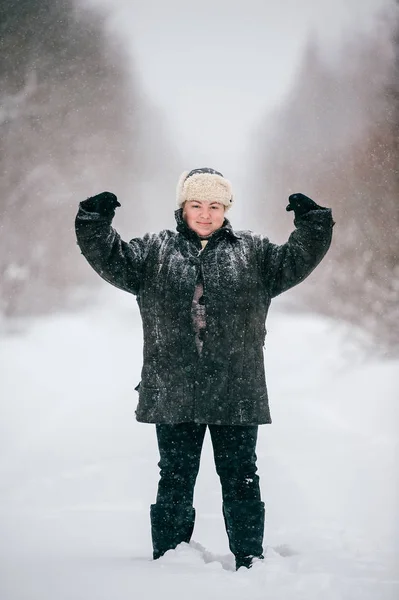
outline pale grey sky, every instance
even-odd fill
[[[157,0],[81,0],[106,7],[110,14],[109,27],[123,36],[134,60],[144,89],[151,100],[163,111],[169,132],[182,156],[183,167],[210,165],[223,171],[240,170],[239,164],[244,160],[247,146],[251,144],[251,134],[266,112],[280,101],[287,88],[300,59],[303,44],[310,32],[314,32],[322,44],[332,48],[340,45],[340,40],[347,38],[354,32],[375,26],[376,14],[390,4],[390,0],[239,0],[232,2],[224,0],[193,2],[178,0],[162,2]]]

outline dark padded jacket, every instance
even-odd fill
[[[125,242],[111,226],[111,219],[87,212],[81,206],[76,219],[77,240],[83,255],[102,278],[121,289],[136,295],[143,323],[143,363],[136,416],[138,421],[150,423],[173,423],[192,422],[212,424],[252,425],[271,422],[265,378],[263,350],[266,332],[265,323],[271,299],[304,280],[319,263],[330,246],[333,222],[330,209],[313,210],[295,220],[296,228],[284,245],[274,245],[266,237],[247,231],[233,231],[228,220],[213,234],[202,253],[200,239],[182,218],[182,209],[176,211],[177,231],[167,230]],[[202,354],[198,356],[191,317],[191,308],[195,286],[201,271],[203,277],[207,325]]]

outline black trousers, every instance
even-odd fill
[[[156,428],[160,458],[160,477],[157,496],[157,503],[170,505],[177,504],[192,505],[195,484],[199,469],[201,452],[207,424],[184,423],[175,425],[163,424],[158,424]],[[213,448],[216,470],[221,482],[223,502],[227,504],[239,501],[260,501],[261,497],[256,462],[257,458],[255,453],[258,430],[258,426],[238,426],[208,425],[210,432]]]
[[[260,498],[259,478],[257,474],[256,459],[257,426],[227,426],[209,425],[214,454],[216,469],[221,482],[223,502],[223,515],[230,549],[236,558],[236,568],[251,565],[252,557],[262,557],[265,514],[265,507]],[[195,520],[195,510],[193,504],[194,487],[199,469],[201,452],[207,425],[188,423],[174,425],[160,424],[156,427],[160,457],[160,477],[156,503],[151,506],[151,526],[154,560],[182,542],[189,542],[193,532]]]

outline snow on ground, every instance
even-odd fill
[[[154,501],[158,475],[154,426],[136,423],[134,416],[141,365],[141,324],[133,298],[111,289],[100,304],[78,314],[36,320],[24,334],[4,335],[0,340],[0,600],[124,600],[129,598],[174,600],[235,599],[312,600],[393,600],[399,598],[398,439],[399,362],[361,362],[341,327],[325,319],[288,316],[273,306],[268,323],[266,361],[273,425],[259,428],[258,460],[264,499],[267,505],[266,560],[249,571],[234,572],[221,515],[221,495],[212,460],[210,440],[206,437],[195,500],[198,517],[191,546],[182,545],[158,561],[152,562],[148,506]]]

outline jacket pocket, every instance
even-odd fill
[[[136,412],[136,415],[139,420],[149,422],[155,422],[158,420],[163,420],[164,414],[164,393],[161,389],[144,386],[140,381],[139,390],[139,400]]]

